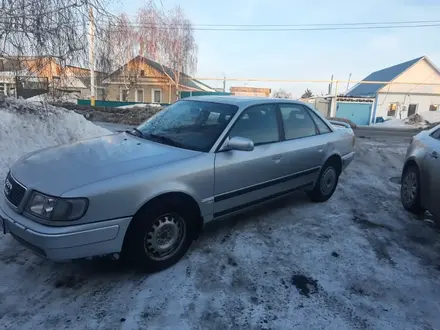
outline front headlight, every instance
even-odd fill
[[[88,200],[83,198],[73,198],[69,199],[63,198],[57,198],[45,195],[34,191],[27,205],[26,210],[30,213],[34,215],[48,220],[61,221],[69,221],[81,218],[86,212],[88,205]]]

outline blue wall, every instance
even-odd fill
[[[369,125],[373,103],[367,103],[345,102],[337,102],[336,117],[348,119],[357,125]]]

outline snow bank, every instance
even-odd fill
[[[77,104],[77,99],[81,97],[79,93],[61,93],[57,95],[53,95],[46,93],[34,96],[30,98],[26,99],[26,101],[33,102],[38,102],[42,103],[51,102],[57,102],[68,103]]]
[[[29,102],[22,99],[7,98],[3,101],[0,99],[0,182],[6,176],[9,166],[23,155],[35,150],[59,144],[69,143],[88,138],[110,134],[109,130],[95,125],[87,120],[82,116],[72,111],[48,105]]]
[[[399,127],[408,128],[408,126],[409,125],[405,124],[404,120],[403,120],[395,118],[393,119],[387,120],[383,122],[379,123],[376,123],[375,126],[380,127],[390,127],[397,128]]]
[[[147,107],[161,107],[161,105],[157,103],[146,104],[142,103],[136,103],[138,104],[134,104],[122,106],[117,107],[117,108],[122,109],[142,108]]]
[[[440,123],[440,111],[428,111],[412,115],[405,119],[394,118],[386,120],[383,122],[374,124],[373,127],[411,128],[424,128],[429,126],[435,123]]]
[[[427,122],[431,124],[434,123],[440,122],[440,111],[426,111],[418,114]]]

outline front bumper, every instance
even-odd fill
[[[356,152],[350,152],[350,153],[343,156],[342,159],[342,170],[345,170],[352,161],[354,157],[355,153]]]
[[[54,227],[43,225],[35,222],[17,213],[11,209],[7,203],[3,194],[0,194],[0,230],[3,230],[5,234],[9,233],[18,241],[36,253],[49,259],[56,260],[67,260],[94,256],[114,253],[118,253],[121,251],[124,238],[129,224],[132,218],[129,217],[72,226]]]

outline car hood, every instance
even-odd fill
[[[65,192],[78,187],[135,171],[149,168],[180,160],[198,155],[200,152],[177,148],[153,142],[124,133],[120,133],[82,141],[71,144],[61,145],[33,152],[21,158],[11,167],[12,176],[28,188],[37,190],[52,195],[59,196]]]

